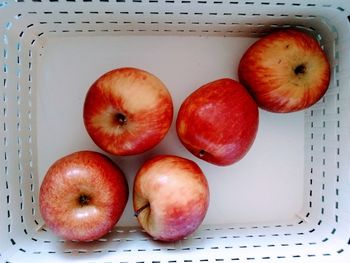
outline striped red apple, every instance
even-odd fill
[[[177,133],[179,138],[185,147],[193,154],[199,158],[213,164],[223,166],[229,165],[237,162],[244,157],[251,147],[255,139],[258,128],[259,116],[257,104],[242,85],[236,81],[232,79],[225,78],[214,81],[204,85],[196,90],[185,99],[181,106],[177,116],[176,125]]]
[[[238,70],[239,78],[242,84],[246,86],[261,108],[273,112],[292,112],[306,109],[320,100],[327,90],[330,82],[330,65],[325,52],[322,49],[319,43],[309,34],[295,29],[286,29],[274,32],[260,39],[250,46],[241,58]]]
[[[64,156],[52,164],[48,170],[40,187],[39,200],[40,212],[48,228],[52,230],[55,234],[67,240],[82,241],[90,241],[95,240],[105,235],[113,228],[120,218],[125,208],[128,198],[128,185],[123,173],[111,160],[104,155],[96,152],[88,151],[80,151]]]
[[[118,68],[104,74],[95,81],[88,91],[85,100],[83,112],[84,123],[87,131],[91,138],[100,148],[109,153],[117,155],[132,155],[142,153],[154,147],[164,138],[170,127],[173,116],[173,105],[171,96],[165,85],[154,75],[141,69],[133,68]]]
[[[133,191],[133,203],[135,214],[138,220],[145,231],[155,239],[168,242],[182,239],[195,231],[202,222],[206,214],[209,203],[209,187],[205,176],[202,171],[196,163],[190,160],[181,157],[168,155],[161,155],[152,158],[144,163],[135,177]]]

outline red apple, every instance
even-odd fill
[[[196,156],[210,163],[223,166],[232,164],[240,160],[247,153],[254,141],[257,133],[258,125],[258,106],[246,90],[241,84],[234,80],[225,78],[211,82],[201,87],[188,96],[181,106],[177,118],[176,126],[178,135],[181,141],[188,150]]]
[[[45,176],[40,188],[39,198],[40,212],[47,226],[57,235],[67,240],[86,241],[96,240],[109,232],[118,221],[124,211],[128,198],[128,185],[122,171],[108,158],[100,153],[89,151],[79,151],[66,156],[58,160],[50,167]]]
[[[131,155],[144,152],[152,148],[161,141],[168,131],[172,121],[173,115],[173,106],[170,94],[165,86],[157,77],[143,70],[134,68],[119,68],[106,73],[96,80],[90,88],[86,96],[83,113],[84,123],[89,135],[98,146],[105,151],[117,155]]]
[[[189,235],[195,231],[202,222],[206,214],[209,202],[209,190],[207,181],[202,171],[196,163],[187,159],[175,156],[166,155],[162,155],[153,158],[145,162],[138,172],[135,178],[133,192],[133,201],[135,213],[141,225],[147,233],[157,240],[166,241],[174,241],[179,240]]]
[[[261,108],[274,112],[292,112],[305,109],[317,102],[325,93],[328,87],[330,79],[330,66],[325,53],[315,39],[306,33],[292,29],[287,29],[274,32],[262,38],[253,44],[244,54],[240,61],[238,72],[241,83],[247,87]]]

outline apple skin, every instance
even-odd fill
[[[205,176],[197,164],[190,160],[180,157],[169,155],[159,155],[145,162],[138,172],[135,178],[133,190],[133,205],[139,222],[146,232],[156,240],[165,241],[167,242],[180,240],[194,232],[202,222],[207,212],[210,197],[208,183]],[[137,212],[141,208],[147,206],[141,212]]]
[[[48,228],[52,230],[55,234],[67,240],[82,241],[93,241],[103,236],[109,232],[119,220],[125,208],[128,198],[128,185],[123,173],[109,158],[100,153],[89,151],[80,151],[68,155],[56,161],[48,170],[41,185],[39,195],[39,204],[41,214]]]
[[[97,79],[90,88],[87,93],[85,100],[83,112],[84,123],[87,131],[91,138],[102,150],[115,155],[132,155],[142,153],[154,147],[164,138],[170,127],[173,116],[173,105],[171,96],[164,84],[155,76],[143,70],[135,68],[120,68],[108,72]]]
[[[255,139],[258,129],[259,115],[258,106],[243,86],[238,82],[232,79],[224,78],[209,83],[201,87],[188,96],[182,104],[178,113],[176,124],[177,133],[180,140],[189,151],[196,156],[210,163],[221,166],[229,165],[241,160],[251,147]]]
[[[241,58],[238,69],[239,80],[250,92],[260,107],[268,111],[282,113],[294,112],[305,109],[316,103],[325,93],[328,88],[330,80],[330,66],[326,55],[316,40],[306,33],[292,29],[287,29],[274,32],[260,39],[248,48],[248,49]]]

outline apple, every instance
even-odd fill
[[[50,229],[57,235],[67,240],[82,241],[90,241],[98,239],[108,233],[118,221],[124,211],[128,198],[128,185],[123,173],[109,158],[100,153],[89,151],[80,151],[62,157],[51,165],[46,174],[41,185],[39,195],[39,201],[40,211],[46,225]]]
[[[282,113],[293,112],[305,109],[316,103],[325,93],[328,88],[330,80],[330,66],[325,53],[315,39],[307,33],[293,29],[286,29],[271,33],[255,42],[244,54],[240,61],[238,69],[239,80],[250,92],[261,108],[273,112],[278,112]]]
[[[248,152],[254,141],[257,133],[259,118],[258,106],[243,86],[238,82],[232,79],[224,78],[206,84],[196,90],[185,99],[181,106],[177,116],[176,125],[177,133],[180,140],[189,151],[196,156],[210,163],[221,166],[229,165],[238,161]]]
[[[165,241],[174,241],[179,240],[189,235],[195,231],[202,222],[206,214],[209,203],[209,190],[206,178],[202,171],[196,163],[190,160],[180,157],[169,155],[161,155],[152,158],[144,163],[137,173],[134,181],[133,192],[133,203],[135,214],[139,222],[146,232],[156,240]]]
[[[164,138],[170,127],[173,116],[173,105],[171,96],[164,84],[155,76],[143,70],[135,68],[118,68],[104,74],[96,80],[88,90],[85,100],[83,112],[83,117],[85,126],[88,133],[94,142],[103,150],[109,153],[117,155],[132,155],[142,153],[154,147]]]

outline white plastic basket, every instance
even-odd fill
[[[0,186],[0,262],[7,262],[263,262],[350,262],[350,38],[349,15],[350,3],[346,1],[228,0],[28,0],[6,1],[0,0],[0,87],[1,91]],[[260,125],[257,138],[250,152],[239,163],[223,168],[205,163],[191,156],[178,141],[173,125],[165,140],[153,150],[139,156],[113,159],[125,171],[131,189],[135,172],[144,160],[158,153],[178,154],[194,160],[202,167],[210,183],[211,201],[208,213],[202,226],[194,234],[182,241],[171,243],[155,242],[141,230],[133,216],[130,199],[126,210],[117,227],[104,238],[92,243],[67,242],[56,237],[44,225],[38,209],[38,192],[42,178],[50,164],[60,157],[73,151],[84,149],[99,150],[90,140],[82,124],[82,105],[87,90],[92,82],[103,73],[113,68],[125,66],[135,66],[154,73],[167,85],[173,97],[176,113],[184,97],[204,83],[223,77],[237,78],[236,70],[241,55],[256,38],[274,29],[291,26],[301,28],[314,34],[326,51],[332,66],[331,84],[325,97],[309,110],[291,114],[272,114],[260,110]]]

